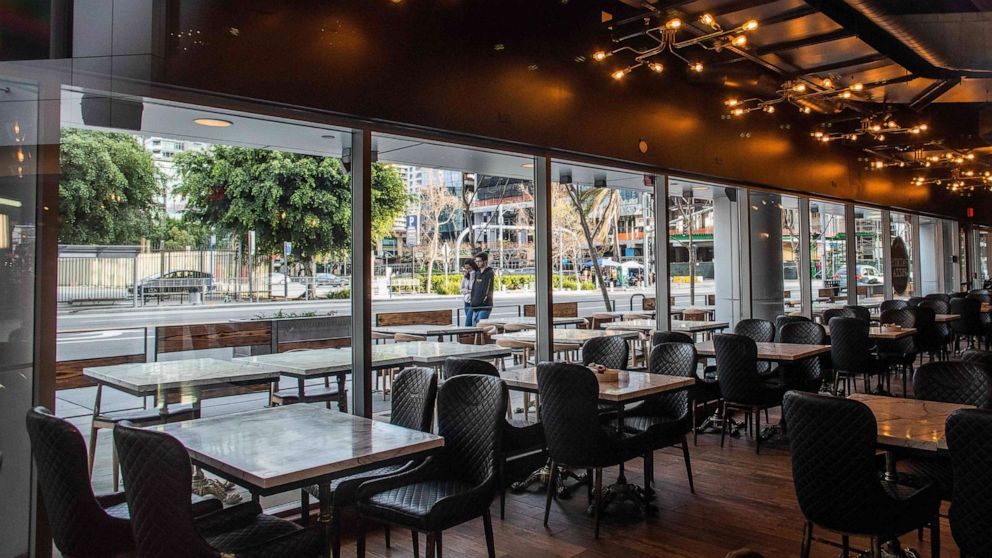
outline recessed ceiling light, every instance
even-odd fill
[[[534,163],[525,163],[521,165],[523,169],[524,168],[534,168]]]
[[[326,134],[319,136],[323,139],[332,139],[336,138],[336,135],[332,134]]]
[[[193,120],[195,124],[211,127],[228,127],[234,124],[230,121],[221,119],[207,118],[198,118]]]

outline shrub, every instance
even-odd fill
[[[336,290],[328,292],[326,296],[327,299],[350,299],[350,288],[344,288],[342,289]]]

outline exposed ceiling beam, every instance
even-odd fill
[[[753,52],[759,56],[789,50],[830,42],[855,36],[854,32],[843,28],[831,32],[809,36],[804,38],[780,42],[758,47]]]
[[[819,13],[816,9],[810,6],[799,6],[776,15],[764,18],[759,21],[760,25],[764,26],[768,26],[793,20]]]
[[[738,0],[708,11],[713,17],[718,17],[739,12],[777,2],[780,0]]]
[[[917,112],[925,108],[935,101],[945,93],[957,86],[961,81],[961,77],[956,77],[948,79],[935,81],[926,87],[909,102],[908,107],[912,110]]]
[[[850,67],[854,67],[879,61],[888,60],[886,56],[879,53],[873,54],[853,59],[843,60],[804,69],[800,72],[795,73],[790,76],[794,78],[804,75],[816,74],[838,70]]]

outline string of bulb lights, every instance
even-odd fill
[[[928,125],[924,123],[907,127],[899,125],[891,115],[885,115],[879,119],[868,117],[860,119],[858,128],[848,132],[831,132],[821,128],[814,131],[809,134],[818,141],[826,143],[839,140],[856,141],[863,137],[871,138],[876,141],[885,141],[890,136],[906,134],[917,135],[928,130]]]
[[[770,99],[750,98],[742,100],[734,98],[726,100],[724,104],[731,116],[742,116],[751,112],[760,111],[774,114],[776,105],[786,103],[795,107],[800,113],[811,114],[814,108],[813,101],[824,100],[848,100],[863,95],[868,88],[863,83],[855,83],[848,86],[839,85],[833,78],[825,78],[818,81],[804,79],[787,81],[776,92],[777,96]]]
[[[698,73],[704,71],[704,64],[699,60],[691,61],[675,51],[698,45],[704,49],[717,51],[730,47],[742,48],[748,44],[746,33],[757,29],[759,25],[757,20],[752,19],[732,29],[724,29],[711,14],[703,14],[699,19],[699,23],[711,31],[703,35],[681,41],[677,40],[678,34],[684,27],[684,22],[678,18],[669,19],[664,24],[656,26],[622,37],[613,39],[620,46],[610,51],[600,50],[593,53],[592,59],[598,62],[602,62],[609,58],[624,52],[634,53],[633,62],[625,67],[614,70],[611,74],[612,79],[621,80],[634,70],[643,66],[655,73],[662,73],[666,67],[656,58],[663,54],[668,53],[683,61],[690,70]],[[641,50],[622,43],[643,35],[656,42],[656,46]]]

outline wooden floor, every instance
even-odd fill
[[[690,448],[697,494],[690,494],[680,449],[656,451],[655,470],[658,514],[630,526],[604,523],[600,539],[593,539],[593,520],[585,514],[586,502],[584,491],[578,490],[573,498],[553,503],[549,528],[542,527],[544,492],[509,494],[506,520],[498,520],[498,503],[492,504],[497,555],[519,557],[612,557],[634,558],[645,556],[722,558],[730,551],[748,546],[768,558],[799,556],[803,519],[795,499],[787,445],[779,442],[762,445],[762,455],[755,455],[753,442],[747,438],[729,438],[725,448],[719,448],[719,435],[700,435],[698,445]],[[444,532],[444,556],[485,556],[485,546],[481,519]],[[412,557],[410,535],[394,530],[391,549],[386,549],[381,532],[371,533],[368,539],[368,556]],[[59,393],[61,410],[75,416],[71,420],[88,434],[88,409],[93,389]],[[110,432],[103,432],[100,437],[94,483],[98,492],[110,491]],[[208,415],[264,406],[264,394],[219,400],[203,410]],[[943,556],[958,556],[945,518],[942,530]],[[929,558],[929,532],[922,544],[912,534],[902,540]],[[296,500],[295,493],[262,499],[265,507],[284,505]],[[640,460],[627,463],[628,478],[640,484],[642,477]],[[838,557],[838,549],[815,543],[813,557]],[[110,399],[110,406],[134,406],[133,399],[118,393]],[[355,556],[354,537],[347,533],[342,556]],[[852,544],[859,549],[867,548],[867,540],[853,539]],[[616,469],[607,472],[604,485],[616,479]],[[389,408],[377,394],[377,407]],[[773,409],[771,418],[773,423],[779,419]],[[817,534],[839,540],[823,531]]]

